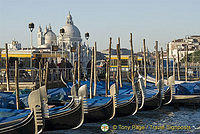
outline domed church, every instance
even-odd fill
[[[57,35],[52,31],[52,29],[50,25],[49,26],[45,28],[44,35],[41,27],[40,25],[37,33],[38,47],[38,48],[45,49],[50,49],[52,45],[53,47],[54,45],[58,46],[60,52],[61,51],[63,50],[64,53],[68,55],[68,60],[73,64],[77,59],[78,44],[82,42],[81,35],[81,34],[78,28],[75,26],[71,16],[70,11],[67,16],[66,24],[62,27],[64,29],[64,33],[62,36],[59,32],[59,36],[55,36]],[[87,46],[84,44],[82,45],[81,46],[81,53],[82,61],[84,65],[82,66],[86,66],[87,62],[91,59],[91,49]]]
[[[61,28],[63,28],[65,32],[63,36],[59,35],[59,45],[61,49],[62,47],[62,43],[63,41],[64,45],[65,50],[70,51],[71,47],[76,48],[81,41],[82,41],[80,32],[78,28],[74,25],[71,14],[70,15],[70,11],[67,17],[66,25]]]
[[[41,26],[40,25],[38,31],[37,36],[38,44],[38,48],[51,48],[52,45],[57,45],[57,39],[56,34],[52,31],[51,26],[50,24],[47,29],[47,25],[44,32],[44,34],[43,34]]]

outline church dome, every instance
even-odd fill
[[[47,33],[45,33],[45,44],[55,44],[57,39],[56,35],[50,28],[50,31],[49,29]]]
[[[78,38],[76,37],[80,38],[81,36],[79,29],[73,24],[72,17],[70,13],[69,13],[67,17],[66,25],[63,27],[65,31],[64,37],[68,37],[73,38],[73,37]]]
[[[81,37],[79,29],[74,25],[67,24],[67,25],[63,27],[65,31],[65,32],[64,36],[71,37]]]

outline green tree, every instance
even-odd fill
[[[195,63],[200,62],[200,50],[196,51],[194,53],[188,54],[188,62],[192,62],[193,61]],[[181,61],[181,62],[185,62],[186,57],[184,57]]]

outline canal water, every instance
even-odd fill
[[[99,123],[84,124],[79,128],[75,130],[63,130],[47,132],[45,133],[50,134],[65,134],[69,133],[74,134],[95,134],[100,133],[105,134],[109,133],[126,134],[139,133],[144,134],[142,133],[148,134],[157,133],[180,134],[184,133],[188,134],[195,133],[200,134],[200,108],[196,108],[189,106],[190,107],[183,106],[175,109],[173,106],[166,106],[162,108],[162,109],[154,111],[144,111],[136,113],[136,115],[132,116],[117,118],[115,118],[110,121]]]

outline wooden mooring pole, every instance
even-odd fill
[[[119,53],[118,49],[119,45],[117,43],[117,49],[116,47],[117,55],[117,66],[116,79],[116,91],[118,95],[119,92]]]
[[[39,63],[39,85],[41,88],[42,84],[42,75],[41,64],[41,60]]]
[[[163,48],[161,46],[161,57],[162,63],[161,61],[162,65],[161,72],[162,82],[164,82],[164,57]]]
[[[131,76],[132,82],[131,80],[132,84],[132,87],[134,87],[134,61],[133,48],[132,34],[131,32],[130,35],[130,39],[131,53]]]
[[[81,44],[79,42],[78,49],[78,89],[80,86],[80,81],[81,73],[80,70],[81,72],[80,67],[81,53]]]
[[[50,63],[46,62],[45,71],[46,69],[45,74],[45,85],[47,90],[48,80],[48,75],[49,71],[48,66],[49,68],[49,64]],[[52,75],[53,75],[53,74],[52,73]]]
[[[117,50],[118,54],[118,65],[119,69],[118,67],[119,71],[119,77],[120,87],[122,87],[122,71],[121,62],[121,58],[120,45],[120,39],[118,36],[118,46]]]
[[[185,56],[186,57],[185,62],[185,81],[188,81],[188,45],[186,45],[186,49]]]
[[[145,83],[144,84],[146,88],[147,82],[147,72],[146,59],[146,50],[145,39],[143,39],[143,44],[144,54],[143,52],[144,56],[144,73]]]
[[[108,61],[106,61],[105,65],[106,63],[106,68],[105,81],[105,95],[107,98],[108,94]]]
[[[178,80],[180,80],[180,61],[179,54],[179,50],[177,50],[177,70],[178,76]]]
[[[160,64],[160,53],[158,51],[158,74],[157,72],[158,76],[158,82],[160,79],[160,67],[161,69]]]
[[[175,57],[173,55],[173,79],[175,80],[176,71],[175,73],[176,70],[175,67]]]
[[[77,84],[76,83],[76,70],[77,62],[74,62],[74,68],[73,72],[74,70],[73,75],[73,85]]]
[[[10,91],[9,78],[9,69],[8,56],[8,44],[6,42],[5,46],[6,52],[6,79],[7,87],[7,91]]]
[[[156,57],[155,58],[156,65],[155,70],[156,78],[155,85],[157,85],[158,79],[158,63],[159,65],[158,60],[158,41],[154,42],[156,43],[155,48],[156,51],[155,52]]]
[[[19,88],[18,75],[19,74],[18,69],[18,62],[19,61],[15,60],[15,81],[16,95],[16,107],[18,110],[20,106],[19,95]]]
[[[94,64],[94,46],[92,49],[91,65],[91,70],[90,74],[91,72],[90,77],[90,100],[92,97],[92,92],[93,82],[93,78]]]
[[[169,72],[169,44],[167,44],[167,65],[166,63],[167,68],[166,66],[167,72],[167,83],[168,85]]]
[[[96,96],[97,82],[97,73],[96,66],[97,56],[96,58],[97,54],[97,46],[95,41],[94,50],[94,96]]]
[[[107,89],[110,90],[110,72],[111,58],[111,49],[112,39],[110,36],[109,45],[109,51],[108,64],[108,72],[107,76],[108,78],[107,83],[108,81],[107,85],[108,83],[107,87],[108,85]],[[107,94],[108,94],[108,93],[107,92]]]

